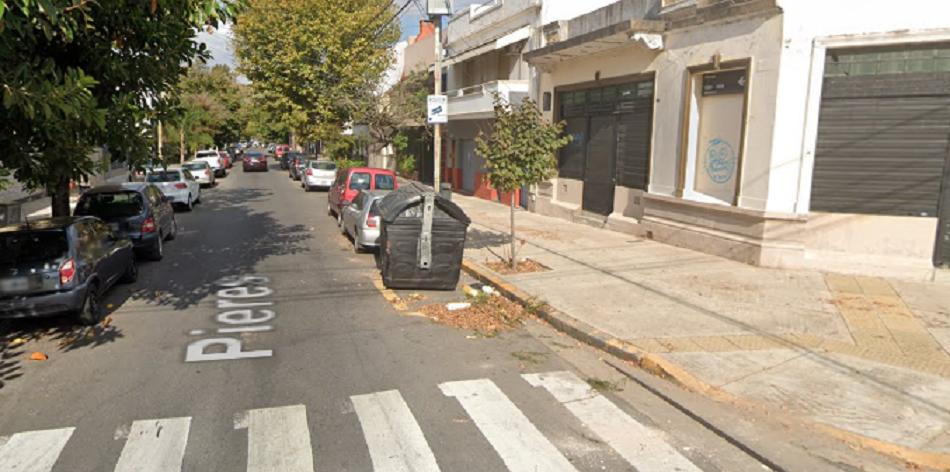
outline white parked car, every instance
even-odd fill
[[[197,160],[193,161],[189,161],[182,165],[183,169],[190,171],[200,185],[208,187],[215,185],[216,181],[215,173],[209,163],[204,160]]]
[[[200,203],[201,195],[201,186],[190,170],[182,168],[169,168],[165,170],[155,169],[148,171],[145,177],[145,181],[156,185],[171,202],[189,211],[193,210],[193,204]]]
[[[216,177],[225,177],[227,174],[227,169],[224,165],[219,153],[217,150],[204,150],[196,152],[194,161],[207,161]]]
[[[333,161],[325,160],[310,160],[305,162],[300,179],[301,185],[306,191],[310,191],[315,188],[327,188],[331,187],[336,177],[337,167]]]

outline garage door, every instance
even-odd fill
[[[932,44],[912,47],[833,50],[827,53],[813,180],[811,210],[818,211],[887,215],[938,217],[950,186],[944,181],[950,146],[950,44]],[[940,248],[940,242],[947,234],[940,234],[936,253],[950,255],[950,248]]]

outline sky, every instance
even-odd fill
[[[236,61],[231,40],[230,25],[226,24],[212,33],[203,32],[198,35],[198,40],[206,44],[212,55],[210,65],[225,64],[232,68],[236,68]],[[399,19],[402,32],[401,41],[418,33],[418,22],[423,16],[422,11],[426,5],[426,0],[404,0],[410,3],[404,10]],[[489,0],[452,0],[452,6],[454,11],[464,8],[473,3],[483,3]],[[396,3],[402,5],[401,0]]]

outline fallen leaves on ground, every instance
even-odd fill
[[[41,352],[33,352],[30,356],[30,360],[39,361],[44,361],[48,360],[48,356],[45,354]]]
[[[517,263],[515,268],[512,268],[509,262],[505,261],[497,261],[487,262],[485,265],[490,269],[502,275],[525,273],[539,272],[551,270],[550,268],[538,262],[531,259],[525,259]]]
[[[501,331],[511,330],[520,327],[527,314],[522,306],[502,296],[485,296],[473,301],[468,308],[452,311],[448,310],[444,304],[434,304],[423,307],[418,311],[439,323],[462,329],[472,330],[484,335],[494,335]]]

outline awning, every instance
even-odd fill
[[[528,52],[524,56],[527,61],[534,65],[550,65],[568,59],[595,54],[627,45],[638,43],[649,49],[658,51],[664,49],[662,34],[665,30],[665,22],[650,20],[628,20],[596,30]]]
[[[486,53],[495,50],[500,49],[512,44],[529,39],[531,32],[530,26],[525,26],[498,38],[458,54],[443,61],[443,66],[447,66],[462,62],[469,59]]]

